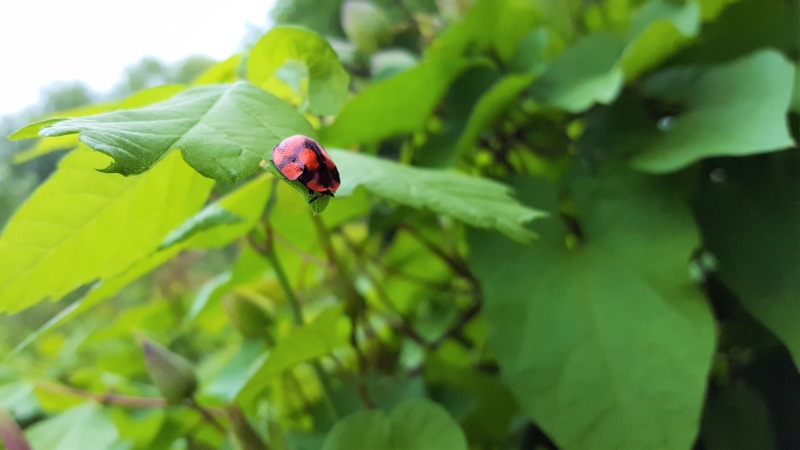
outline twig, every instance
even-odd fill
[[[52,392],[69,394],[84,398],[102,404],[107,405],[111,404],[121,406],[135,408],[161,408],[166,406],[166,402],[163,398],[143,397],[136,397],[123,395],[112,393],[96,393],[71,387],[44,382],[40,382],[36,385],[42,389]]]
[[[468,347],[469,343],[459,338],[459,336],[462,332],[464,327],[470,322],[479,314],[482,304],[477,302],[464,312],[439,338],[429,344],[432,349],[437,348],[445,341],[449,338],[457,339]]]
[[[462,260],[449,254],[437,246],[420,233],[416,228],[407,223],[403,223],[399,226],[407,231],[423,245],[442,260],[446,264],[457,274],[469,281],[471,285],[479,291],[479,283],[477,279]]]
[[[202,416],[203,420],[219,431],[223,434],[227,434],[227,430],[213,415],[210,410],[203,406],[198,403],[194,397],[188,399],[186,403],[190,408],[198,412]]]

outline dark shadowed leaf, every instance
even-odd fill
[[[792,354],[796,366],[800,369],[800,329],[797,325],[800,314],[800,277],[797,272],[800,265],[800,157],[796,149],[783,152],[741,159],[720,159],[709,163],[708,175],[701,182],[697,200],[697,212],[706,248],[714,257],[720,278],[739,298],[746,309],[783,342]]]

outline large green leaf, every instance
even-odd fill
[[[118,432],[113,420],[107,412],[99,405],[88,403],[54,417],[35,424],[26,430],[26,435],[33,449],[64,450],[84,449],[89,450],[106,450],[118,439]]]
[[[335,52],[324,38],[313,31],[297,27],[283,26],[273,28],[262,37],[252,48],[247,59],[247,77],[249,81],[282,98],[291,97],[293,88],[287,81],[287,77],[298,83],[295,87],[299,87],[299,93],[304,94],[307,87],[307,104],[309,112],[320,115],[330,115],[338,112],[348,93],[349,76],[342,66]],[[287,70],[290,63],[301,63],[305,73],[300,77],[295,77]],[[307,77],[305,83],[301,80]]]
[[[703,296],[690,280],[687,263],[698,241],[693,221],[678,191],[666,180],[617,170],[579,181],[572,189],[582,241],[573,246],[564,245],[571,240],[556,218],[538,221],[541,241],[527,248],[490,233],[470,232],[471,264],[485,291],[485,309],[490,345],[498,358],[502,375],[526,413],[561,447],[595,449],[640,448],[689,448],[696,436],[714,344],[714,325]],[[548,196],[542,183],[526,182],[522,191],[540,198],[538,202],[556,208],[555,192]]]
[[[255,394],[270,382],[274,377],[299,364],[308,361],[327,355],[336,349],[347,344],[347,335],[341,332],[339,324],[345,318],[342,306],[335,306],[325,310],[312,321],[306,325],[296,328],[287,336],[279,340],[277,344],[259,366],[251,368],[251,373],[245,373],[242,381],[246,380],[238,394],[238,398],[247,398]]]
[[[159,166],[151,172],[137,177],[125,177],[100,173],[94,169],[108,163],[108,157],[81,146],[63,159],[54,175],[35,192],[8,223],[0,239],[0,311],[16,312],[47,298],[58,299],[85,283],[116,276],[157,247],[166,234],[201,207],[214,182],[199,175],[185,164],[176,153],[167,155]]]
[[[728,155],[745,155],[775,151],[792,145],[786,119],[794,81],[794,68],[779,52],[764,50],[725,65],[713,67],[688,67],[665,70],[647,80],[643,87],[645,94],[678,107],[679,111],[676,115],[663,118],[659,129],[637,130],[641,134],[640,151],[631,161],[636,168],[650,172],[664,172],[676,170],[706,157]]]
[[[295,110],[272,95],[246,82],[239,82],[231,85],[209,85],[193,87],[166,101],[143,108],[31,125],[15,133],[11,138],[25,138],[37,131],[40,136],[57,136],[80,133],[80,140],[93,148],[114,158],[114,162],[102,171],[127,175],[138,174],[150,169],[172,149],[179,149],[187,163],[203,175],[222,181],[231,182],[256,172],[260,160],[269,158],[272,148],[283,139],[294,134],[314,135],[307,121]]]
[[[160,266],[186,248],[206,248],[223,246],[249,231],[260,217],[267,198],[271,191],[268,177],[258,177],[207,208],[221,208],[245,220],[232,224],[226,224],[203,230],[199,230],[188,239],[154,252],[138,255],[139,259],[123,272],[103,280],[95,285],[85,296],[69,305],[17,345],[14,352],[19,351],[44,334],[57,328],[73,319],[102,301],[114,295],[130,283]],[[185,221],[183,225],[174,224],[179,227],[185,226]],[[186,222],[192,222],[190,217]]]
[[[379,449],[384,450],[467,450],[467,442],[462,430],[444,408],[427,400],[413,399],[404,402],[394,408],[390,414],[379,411],[362,411],[354,413],[338,422],[333,428],[325,440],[323,450]]]
[[[797,272],[800,265],[800,156],[796,150],[741,159],[714,160],[708,176],[701,181],[697,202],[697,212],[706,248],[715,258],[720,278],[736,295],[747,310],[781,340],[791,352],[796,366],[800,369],[800,279]]]
[[[329,153],[338,166],[343,182],[338,195],[350,195],[359,185],[372,194],[386,200],[417,208],[426,208],[436,213],[455,218],[475,227],[495,229],[521,241],[529,240],[535,235],[523,225],[544,214],[538,211],[521,205],[512,198],[508,187],[494,181],[446,171],[412,167],[375,157],[332,149]]]

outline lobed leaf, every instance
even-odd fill
[[[473,231],[469,236],[471,264],[484,289],[489,345],[497,356],[503,378],[516,396],[523,411],[562,447],[594,449],[635,448],[689,448],[696,437],[714,345],[714,321],[701,293],[690,280],[687,261],[698,242],[692,218],[681,198],[665,181],[617,170],[578,183],[573,188],[577,220],[583,233],[583,243],[570,251],[565,244],[568,237],[556,218],[539,221],[540,243],[525,248],[490,233]],[[527,181],[523,192],[542,197],[543,184]],[[538,201],[556,207],[555,192]]]
[[[30,137],[35,130],[41,136],[58,136],[79,133],[81,141],[95,149],[114,158],[114,162],[102,171],[129,175],[140,174],[151,168],[172,149],[179,149],[185,161],[204,176],[227,182],[232,182],[256,172],[260,161],[268,157],[273,147],[286,137],[296,134],[314,135],[307,121],[295,110],[272,95],[246,82],[239,82],[231,85],[208,85],[193,87],[166,101],[143,108],[31,125],[12,135],[12,139]]]

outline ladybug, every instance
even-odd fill
[[[272,160],[278,170],[286,179],[291,181],[298,180],[309,189],[309,193],[313,194],[314,192],[333,197],[340,184],[340,177],[337,168],[325,150],[315,140],[303,135],[294,135],[285,139],[274,148],[272,154]],[[320,197],[315,197],[312,202]]]

